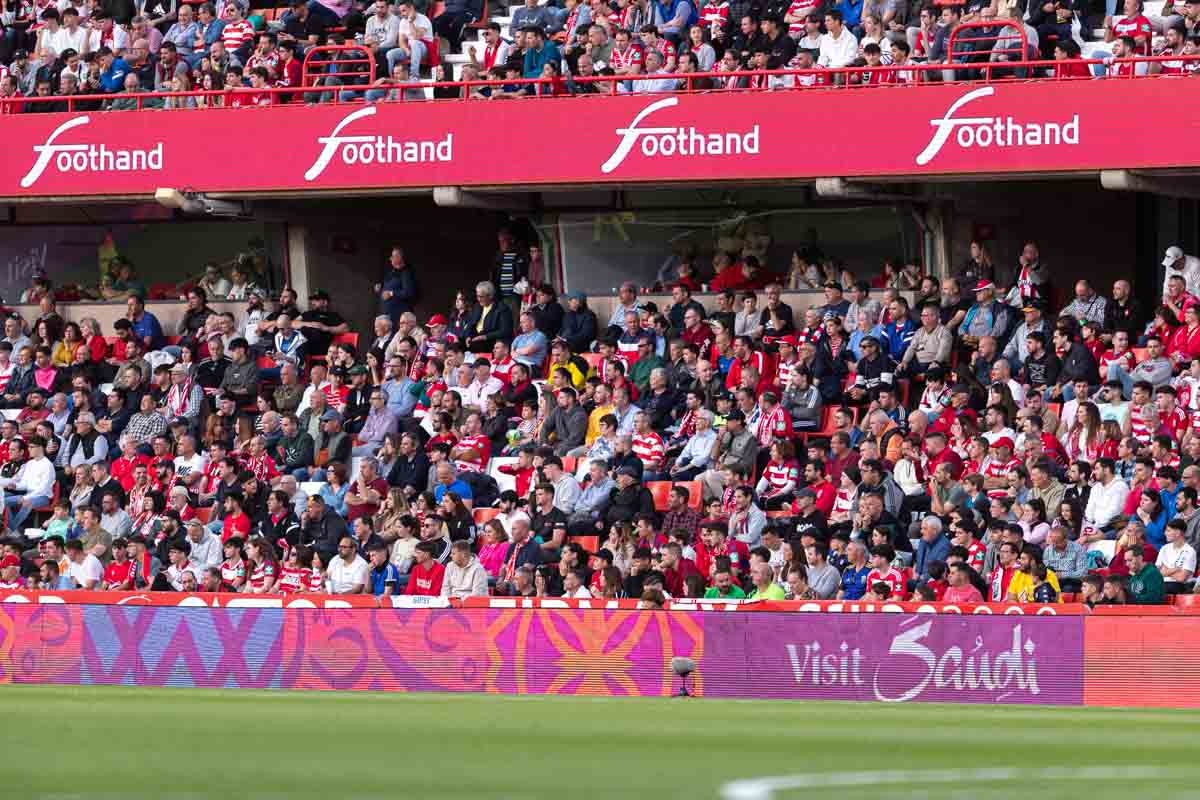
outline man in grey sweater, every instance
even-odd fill
[[[541,437],[542,444],[553,445],[555,454],[561,456],[566,455],[572,450],[582,445],[585,439],[588,421],[588,413],[578,404],[576,392],[569,386],[558,391],[556,408],[544,422]]]
[[[462,599],[469,597],[488,596],[488,579],[487,574],[480,562],[472,553],[470,543],[463,540],[454,542],[451,546],[450,563],[446,566],[441,589],[441,596]]]

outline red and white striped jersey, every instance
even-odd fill
[[[756,430],[756,437],[762,447],[768,447],[777,439],[787,439],[791,433],[791,426],[790,415],[781,405],[777,405],[768,412],[761,413],[758,418]]]
[[[1131,403],[1130,412],[1130,433],[1142,444],[1149,444],[1153,435],[1147,424],[1147,419],[1154,419],[1156,415],[1152,406],[1142,407]]]
[[[253,25],[247,20],[243,19],[235,23],[227,23],[221,31],[221,39],[227,52],[234,52],[245,42],[254,40],[255,32]]]
[[[633,452],[642,460],[645,470],[656,471],[661,467],[665,454],[665,447],[661,436],[652,430],[645,434],[635,434],[633,438],[632,447]]]
[[[248,585],[253,589],[259,589],[265,586],[268,579],[273,578],[277,575],[277,569],[275,565],[264,562],[255,566],[249,578]]]
[[[455,459],[455,465],[458,469],[474,472],[485,472],[491,453],[491,440],[484,433],[474,436],[463,437],[457,443],[456,447],[469,447],[479,453],[479,460]]]
[[[795,487],[799,480],[800,471],[798,463],[793,460],[781,464],[773,460],[768,462],[762,473],[763,478],[767,480],[769,486],[765,496],[773,496],[779,493],[790,483]]]
[[[982,467],[982,475],[986,478],[1006,478],[1011,470],[1020,465],[1020,461],[1015,458],[1011,458],[1007,461],[1002,461],[990,457],[984,460]],[[993,498],[1006,496],[1007,492],[1006,489],[992,489],[987,492],[988,496]]]

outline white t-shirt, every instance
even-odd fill
[[[194,453],[192,457],[177,456],[174,460],[174,464],[176,473],[179,478],[185,479],[198,472],[202,474],[207,464],[207,457],[199,453]]]
[[[82,562],[76,562],[72,561],[70,569],[70,576],[75,582],[78,588],[83,588],[90,582],[94,584],[92,588],[98,588],[103,575],[103,567],[100,561],[95,555],[88,553]]]
[[[1155,567],[1171,569],[1185,569],[1194,576],[1196,568],[1197,556],[1196,551],[1190,545],[1185,542],[1177,544],[1169,542],[1159,550]]]
[[[366,561],[360,556],[356,555],[354,561],[348,566],[340,555],[332,560],[327,570],[327,579],[330,592],[334,594],[341,594],[348,593],[357,585],[361,584],[365,587],[369,587],[369,567]]]
[[[244,336],[249,344],[253,346],[259,343],[261,336],[258,330],[258,324],[268,318],[268,314],[265,309],[259,308],[248,313],[246,318]]]

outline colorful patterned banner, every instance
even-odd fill
[[[1190,705],[1196,695],[1170,688],[1180,675],[1194,688],[1200,664],[1184,645],[1200,621],[1134,617],[812,613],[808,614],[529,608],[387,608],[383,609],[158,607],[45,603],[0,603],[0,682],[216,687],[662,696],[679,689],[670,663],[673,656],[690,656],[698,667],[690,682],[695,693],[715,697],[1114,705]]]

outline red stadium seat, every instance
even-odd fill
[[[474,521],[477,527],[481,527],[500,513],[498,508],[477,508],[473,510]]]
[[[703,507],[702,487],[700,481],[694,479],[693,481],[679,482],[675,484],[687,489],[689,493],[688,504],[688,508],[698,511]]]
[[[578,465],[578,460],[576,456],[562,456],[561,459],[563,466],[563,472],[570,474],[574,474]]]
[[[203,524],[207,525],[210,521],[212,517],[213,509],[212,505],[205,507],[197,507],[195,510],[195,518]]]
[[[650,492],[654,500],[655,511],[664,512],[668,509],[669,494],[674,484],[670,481],[652,481],[645,484],[645,486]]]
[[[595,554],[600,547],[600,537],[597,535],[590,535],[586,536],[580,536],[572,537],[571,541],[577,543],[590,554]]]
[[[338,334],[333,338],[332,342],[340,344],[344,343],[349,344],[357,350],[358,348],[359,334],[355,332],[348,332],[346,333]]]

